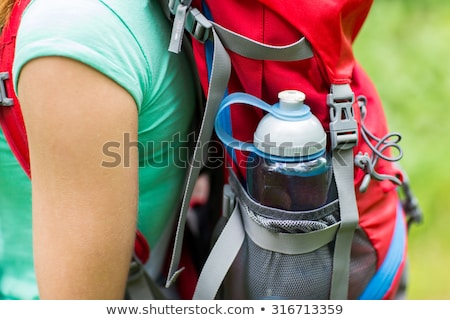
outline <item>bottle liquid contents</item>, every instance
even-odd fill
[[[267,206],[291,211],[309,210],[317,208],[326,203],[331,179],[331,166],[326,155],[326,134],[319,120],[310,112],[310,108],[303,103],[305,96],[302,92],[293,90],[279,92],[280,103],[274,105],[272,111],[261,120],[254,134],[254,140],[255,152],[250,152],[247,163],[247,188],[250,195],[255,201]]]

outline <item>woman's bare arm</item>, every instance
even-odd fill
[[[57,57],[35,59],[24,66],[19,78],[18,91],[29,138],[33,199],[33,236],[36,272],[41,299],[122,299],[133,245],[137,210],[138,186],[138,161],[137,148],[123,151],[123,134],[129,134],[132,141],[137,141],[137,110],[135,102],[128,92],[107,77],[83,64],[69,59]],[[102,161],[111,161],[103,153],[104,144],[112,142],[121,147],[114,149],[121,158],[128,155],[130,166],[124,167],[123,162],[112,168],[102,166]]]

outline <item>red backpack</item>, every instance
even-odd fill
[[[306,93],[308,105],[326,129],[329,135],[338,200],[335,204],[339,221],[328,228],[311,233],[293,235],[294,242],[308,243],[306,252],[297,252],[297,245],[281,253],[270,247],[264,247],[248,228],[244,211],[247,202],[239,177],[245,180],[245,168],[232,163],[245,163],[247,152],[238,150],[226,154],[227,165],[234,169],[230,172],[225,170],[223,212],[225,227],[221,229],[199,277],[193,299],[265,299],[269,298],[322,299],[389,299],[396,295],[404,269],[407,243],[406,217],[403,208],[414,214],[409,219],[419,219],[414,201],[407,188],[406,177],[392,162],[399,159],[391,155],[389,147],[400,148],[388,133],[381,102],[372,83],[354,58],[351,46],[369,10],[371,2],[346,0],[329,2],[318,6],[312,2],[274,1],[265,0],[216,2],[212,1],[177,1],[161,1],[169,19],[175,19],[170,51],[191,50],[182,46],[181,35],[187,30],[192,36],[193,51],[199,76],[206,98],[205,112],[194,155],[194,163],[203,162],[202,146],[213,136],[215,119],[224,98],[238,92],[250,94],[271,104],[276,102],[278,92],[288,89],[297,89]],[[27,142],[21,112],[10,81],[15,35],[21,13],[29,1],[20,1],[15,7],[8,25],[3,30],[1,41],[0,121],[6,137],[18,160],[30,176]],[[168,279],[166,286],[170,286],[180,274],[182,245],[189,201],[200,167],[193,165],[190,169],[179,219]],[[254,108],[242,108],[232,107],[226,113],[225,121],[228,132],[241,141],[252,141],[254,130],[264,113]],[[251,268],[259,250],[272,257],[278,255],[280,265],[275,270]],[[324,264],[312,261],[318,251],[318,246],[331,248]],[[270,288],[264,287],[264,282],[274,272],[279,274],[279,284]],[[396,190],[397,183],[405,187],[407,198],[402,208]],[[293,266],[289,273],[281,272],[286,264]],[[136,249],[145,248],[141,243],[137,235]],[[271,244],[278,245],[278,239],[270,239]],[[275,233],[276,237],[284,237],[283,233]],[[272,233],[260,230],[271,238]],[[356,166],[341,165],[355,162]],[[149,252],[144,250],[143,261]]]
[[[21,14],[30,1],[21,1],[15,5],[8,21],[3,28],[0,40],[0,92],[0,124],[7,140],[13,153],[29,177],[31,175],[30,170],[28,150],[28,144],[22,115],[17,98],[14,93],[11,76],[12,72],[12,63],[14,58],[15,40],[18,26],[21,18]]]
[[[407,256],[407,220],[420,220],[420,213],[409,190],[406,176],[394,163],[402,157],[398,134],[389,134],[381,101],[371,81],[353,56],[352,45],[371,7],[372,1],[354,0],[328,1],[319,5],[311,1],[277,1],[263,0],[245,1],[182,0],[169,2],[169,16],[175,20],[169,52],[183,51],[180,36],[184,28],[191,34],[196,65],[206,98],[203,136],[199,137],[196,150],[200,150],[213,132],[214,120],[219,138],[224,131],[232,143],[224,142],[226,166],[234,170],[225,170],[223,204],[225,225],[214,245],[199,277],[194,299],[279,299],[391,299],[397,295]],[[298,89],[306,94],[306,102],[327,131],[339,206],[337,223],[315,232],[288,235],[284,232],[268,231],[263,226],[268,216],[274,224],[275,218],[286,213],[256,205],[245,189],[247,150],[245,146],[253,141],[253,134],[265,111],[251,107],[254,99],[275,106],[280,91]],[[179,273],[179,247],[175,245],[167,286],[171,285]],[[179,222],[178,243],[182,239],[185,210],[181,211]],[[406,190],[407,198],[402,205],[397,190],[399,185]],[[316,258],[329,248],[328,256]],[[200,162],[201,151],[193,156]],[[241,146],[233,149],[231,145],[237,142]],[[190,174],[195,178],[197,172],[194,168]]]

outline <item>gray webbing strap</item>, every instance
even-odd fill
[[[204,146],[208,142],[212,135],[215,117],[219,106],[224,96],[229,79],[231,70],[231,64],[230,59],[222,44],[219,40],[214,30],[212,30],[214,37],[214,51],[211,75],[210,84],[204,114],[202,121],[198,139],[195,147],[192,162],[189,169],[186,181],[180,213],[175,237],[175,241],[166,285],[167,288],[175,281],[182,269],[178,270],[181,254],[182,242],[184,235],[184,230],[187,214],[189,207],[189,203],[195,183],[200,171],[202,163]]]
[[[242,217],[245,227],[246,232],[252,241],[260,247],[269,251],[290,255],[295,255],[308,253],[318,249],[334,240],[336,233],[339,227],[338,223],[320,230],[306,233],[278,233],[272,232],[260,225],[250,218],[242,208],[241,204]]]
[[[128,279],[126,288],[128,297],[126,298],[133,300],[159,300],[166,299],[160,288],[153,280],[151,276],[146,272],[143,265],[134,259],[132,260],[130,267],[130,273]]]
[[[156,279],[164,273],[164,269],[167,257],[167,253],[169,249],[173,235],[175,224],[177,222],[180,206],[177,206],[175,211],[165,227],[161,235],[156,244],[153,245],[151,249],[151,257],[144,266],[146,273],[154,279]]]
[[[309,43],[305,37],[291,44],[280,46],[275,46],[262,43],[239,34],[209,20],[204,17],[199,10],[190,7],[191,0],[170,0],[167,6],[163,4],[168,0],[160,0],[166,15],[171,19],[171,12],[174,16],[169,51],[176,53],[181,51],[183,31],[187,30],[194,38],[203,43],[212,37],[211,29],[214,29],[221,40],[224,47],[245,57],[258,60],[287,61],[297,61],[313,57],[313,52]]]
[[[349,276],[351,249],[354,232],[357,226],[359,217],[354,188],[354,171],[353,148],[357,143],[357,124],[354,118],[352,107],[354,100],[354,95],[349,84],[342,85],[332,85],[330,93],[327,98],[327,102],[330,108],[330,130],[332,145],[332,163],[340,205],[340,215],[341,220],[340,227],[337,233],[333,261],[333,269],[331,286],[330,299],[337,299],[342,300],[348,297]]]
[[[311,58],[313,54],[310,44],[304,37],[294,43],[284,46],[274,46],[255,41],[254,40],[243,36],[225,28],[213,22],[211,22],[214,26],[214,28],[222,41],[223,45],[228,49],[242,56],[258,60],[287,61],[297,61]]]
[[[211,251],[201,271],[193,297],[193,300],[214,300],[219,289],[228,271],[240,250],[245,238],[245,233],[242,222],[238,204],[236,203],[232,212],[224,228]]]
[[[176,53],[180,52],[183,40],[184,35],[184,31],[187,14],[189,7],[183,4],[177,6],[175,15],[173,23],[171,38],[168,51]]]

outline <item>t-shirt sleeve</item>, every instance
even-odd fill
[[[138,43],[119,15],[100,1],[81,0],[73,1],[49,0],[35,0],[29,6],[24,13],[17,37],[16,44],[15,60],[13,66],[13,77],[17,95],[21,96],[17,90],[17,85],[21,70],[26,63],[36,58],[50,56],[60,56],[70,58],[86,64],[104,74],[126,89],[135,100],[139,109],[143,100],[144,87],[150,80],[148,73],[149,68],[144,55]]]

